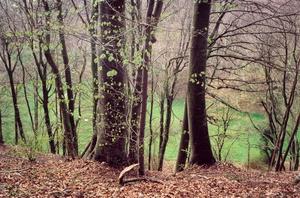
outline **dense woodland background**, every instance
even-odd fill
[[[177,0],[63,0],[0,0],[0,143],[21,145],[28,148],[25,155],[33,159],[37,151],[49,152],[74,158],[79,157],[106,162],[113,166],[139,163],[139,172],[142,176],[145,170],[163,170],[164,162],[176,166],[176,170],[182,171],[186,164],[210,165],[216,161],[228,161],[254,168],[274,170],[299,170],[300,80],[300,28],[300,2],[296,0],[199,0],[195,1]]]

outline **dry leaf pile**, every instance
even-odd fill
[[[104,164],[90,161],[80,160],[68,161],[58,156],[41,154],[34,163],[23,158],[16,156],[12,147],[5,147],[0,147],[0,197],[18,197],[22,198],[31,197],[75,197],[79,198],[88,197],[182,197],[283,197],[300,197],[300,185],[293,184],[293,180],[298,173],[290,172],[276,173],[242,169],[229,164],[218,164],[210,168],[192,167],[183,172],[176,175],[172,174],[172,170],[163,172],[148,172],[147,174],[162,181],[162,184],[149,182],[141,182],[130,184],[123,186],[119,186],[118,181],[118,176],[121,170],[113,169]]]

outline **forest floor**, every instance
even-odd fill
[[[75,197],[79,198],[88,197],[131,197],[202,197],[300,197],[300,184],[297,185],[293,183],[295,177],[298,173],[292,172],[275,173],[273,172],[265,172],[254,170],[248,170],[236,167],[230,164],[218,164],[209,168],[193,167],[175,175],[172,170],[161,172],[147,172],[147,176],[154,178],[159,182],[141,182],[131,183],[121,187],[118,183],[118,177],[121,170],[110,168],[106,164],[83,160],[77,160],[71,161],[55,155],[45,154],[36,154],[36,160],[32,161],[28,160],[28,155],[25,159],[21,154],[27,152],[17,147],[5,146],[0,146],[0,197],[18,197],[22,198],[31,197]]]

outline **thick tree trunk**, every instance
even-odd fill
[[[187,109],[187,104],[185,101],[185,106],[184,113],[182,131],[181,137],[178,154],[176,165],[176,172],[178,172],[183,171],[188,157],[189,138],[188,118]]]
[[[190,64],[187,99],[188,119],[189,128],[191,137],[191,150],[192,150],[190,163],[200,165],[211,165],[215,163],[214,157],[212,153],[211,146],[209,138],[207,121],[205,101],[205,77],[207,57],[207,46],[208,32],[211,1],[210,0],[206,1],[198,1],[194,3],[194,10],[193,27],[191,47]]]
[[[85,154],[90,158],[98,161],[102,161],[106,162],[112,166],[119,166],[127,163],[126,148],[125,149],[127,130],[126,118],[127,114],[126,101],[126,93],[125,89],[126,85],[126,77],[121,52],[123,48],[124,40],[123,32],[125,27],[125,24],[123,18],[125,6],[125,0],[118,1],[101,1],[100,4],[101,42],[104,44],[101,51],[101,65],[102,69],[100,73],[101,85],[101,97],[99,100],[97,113],[102,119],[97,127],[96,142],[94,136],[90,144],[89,153]]]

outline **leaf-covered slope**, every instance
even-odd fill
[[[148,175],[162,181],[162,184],[148,182],[140,182],[126,185],[122,187],[118,185],[118,176],[120,170],[110,168],[104,164],[88,161],[81,160],[69,161],[54,155],[38,155],[36,162],[31,162],[17,154],[18,149],[14,147],[0,147],[0,197],[79,197],[174,197],[262,197],[300,197],[300,185],[294,185],[293,180],[297,173],[288,172],[280,173],[255,171],[253,170],[248,171],[228,164],[219,164],[207,169],[198,167],[193,167],[179,174],[173,175],[171,170],[163,172],[149,172]]]

